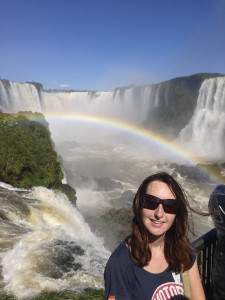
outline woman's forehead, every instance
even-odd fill
[[[146,192],[148,194],[150,194],[162,199],[166,199],[170,198],[171,199],[175,199],[175,198],[174,194],[166,183],[159,181],[153,181],[148,184]]]

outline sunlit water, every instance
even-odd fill
[[[102,288],[104,267],[112,249],[107,245],[98,231],[91,228],[93,217],[97,219],[112,208],[131,207],[133,198],[123,199],[123,193],[127,191],[133,195],[144,178],[157,171],[166,171],[174,175],[188,193],[191,206],[197,210],[207,212],[209,197],[217,182],[195,180],[190,177],[182,177],[170,163],[193,165],[189,158],[155,139],[142,136],[129,125],[124,130],[122,122],[139,125],[151,116],[152,109],[159,106],[159,96],[160,87],[127,88],[110,92],[93,92],[49,93],[38,91],[33,85],[16,83],[3,84],[0,80],[0,92],[1,98],[0,109],[5,112],[28,111],[38,111],[45,114],[57,152],[62,156],[65,180],[77,190],[77,207],[72,205],[65,195],[38,186],[30,190],[18,190],[2,183],[0,189],[0,249],[1,267],[0,288],[13,293],[20,299],[27,300],[43,291],[58,290],[66,288],[81,292],[88,288]],[[225,78],[205,80],[200,91],[196,109],[190,122],[180,133],[176,141],[200,157],[212,159],[224,156],[224,109],[225,97],[224,88]],[[194,222],[195,234],[194,239],[203,234],[213,227],[211,217],[203,217],[193,214],[189,220]],[[166,90],[163,105],[168,105],[167,92]],[[96,118],[96,122],[90,122],[90,116]]]
[[[156,160],[158,156],[150,152],[149,144],[144,143],[143,150],[135,150],[133,142],[125,145],[121,143],[111,144],[98,143],[98,144],[63,143],[57,146],[57,151],[63,158],[63,167],[68,181],[77,191],[77,208],[71,204],[65,195],[57,193],[42,187],[37,187],[30,190],[17,190],[2,183],[0,191],[1,236],[0,240],[2,273],[1,284],[3,289],[13,293],[20,299],[27,299],[43,291],[56,290],[67,288],[81,292],[88,288],[103,288],[103,274],[105,265],[112,249],[108,249],[98,232],[93,232],[88,224],[88,217],[98,218],[113,207],[119,208],[124,207],[130,208],[133,198],[128,201],[117,201],[125,191],[135,192],[143,179],[154,172],[161,171],[174,172],[166,158],[160,163]],[[182,177],[177,173],[173,174],[191,196],[190,201],[191,205],[201,211],[207,211],[209,196],[215,185],[210,183],[201,183]],[[206,232],[213,227],[211,217],[201,217],[193,215],[196,237]],[[112,184],[111,188],[106,188],[108,181]]]
[[[41,291],[58,290],[69,288],[80,292],[86,288],[100,288],[104,285],[102,276],[105,263],[109,253],[103,245],[102,240],[94,235],[81,214],[70,202],[63,194],[54,192],[45,188],[37,187],[29,191],[11,190],[0,188],[0,213],[1,211],[0,227],[2,232],[0,241],[1,253],[2,278],[1,283],[5,290],[12,292],[20,299],[25,299],[40,293]]]
[[[158,149],[148,143],[138,140],[126,145],[117,143],[116,145],[100,143],[97,145],[92,144],[78,145],[69,147],[68,143],[65,149],[62,144],[57,149],[64,159],[64,168],[69,171],[68,181],[72,186],[76,186],[77,194],[77,204],[78,208],[85,217],[92,216],[101,215],[113,207],[119,208],[124,207],[131,207],[133,199],[132,197],[129,203],[121,202],[114,201],[120,197],[122,193],[129,190],[136,194],[137,189],[144,178],[156,172],[163,171],[173,174],[180,183],[188,195],[190,203],[193,207],[201,212],[208,212],[208,205],[209,197],[214,188],[217,183],[197,181],[187,177],[183,177],[171,167],[171,162],[178,162],[178,164],[183,164],[192,165],[188,161],[174,154],[169,157],[165,156],[167,150]],[[193,219],[201,219],[195,222],[196,235],[202,234],[212,227],[212,223],[211,218],[199,216],[194,213]],[[112,180],[115,185],[115,189],[109,190],[105,189],[99,182],[103,182],[108,179]],[[143,142],[144,147],[142,150],[139,148],[135,149],[135,143]],[[151,150],[155,149],[155,154]],[[162,158],[160,162],[159,156]],[[116,185],[119,181],[120,185]]]

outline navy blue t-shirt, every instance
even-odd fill
[[[105,283],[105,300],[107,300],[109,296],[115,296],[115,300],[151,300],[184,299],[183,294],[183,285],[179,274],[172,273],[171,269],[168,267],[161,273],[154,274],[136,266],[130,258],[128,249],[123,241],[112,254],[109,259],[106,266],[104,275]],[[193,256],[193,265],[195,260]]]

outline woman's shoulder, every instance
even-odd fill
[[[124,240],[123,242],[121,242],[113,252],[112,251],[111,257],[122,258],[129,256],[129,252],[125,242]]]
[[[134,264],[130,257],[128,249],[124,240],[123,242],[121,242],[115,250],[114,250],[109,259],[109,261],[118,261],[122,263],[123,264],[127,264],[131,266]]]

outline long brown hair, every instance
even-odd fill
[[[185,194],[181,186],[172,176],[165,172],[160,172],[146,178],[140,186],[135,196],[133,203],[133,209],[134,217],[132,221],[132,235],[126,238],[126,243],[130,253],[130,257],[137,266],[142,267],[146,266],[151,258],[151,251],[149,247],[149,233],[143,223],[141,211],[143,198],[149,184],[154,181],[160,181],[166,183],[174,195],[177,201],[179,201],[176,217],[172,226],[165,234],[164,254],[167,261],[172,270],[179,272],[190,269],[192,264],[192,249],[187,239],[187,233],[190,228],[188,221],[188,207],[193,211],[189,204]]]

